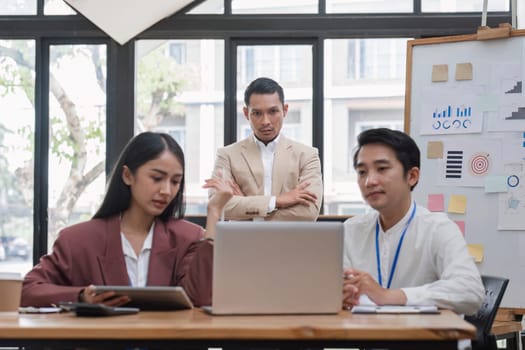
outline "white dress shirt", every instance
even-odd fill
[[[479,272],[472,257],[468,253],[466,243],[457,225],[443,213],[433,213],[418,205],[414,217],[408,228],[399,253],[397,265],[392,280],[391,289],[401,288],[407,296],[407,305],[432,305],[452,309],[458,313],[470,315],[478,310],[484,297],[484,291]],[[368,273],[378,281],[378,270],[376,258],[376,224],[378,220],[378,212],[374,211],[367,214],[354,217],[345,221],[344,268],[354,268]],[[379,224],[379,252],[383,287],[387,286],[392,264],[401,234],[406,225],[415,204],[414,203],[403,218],[385,233]]]
[[[278,135],[274,140],[270,142],[266,145],[254,136],[254,139],[259,148],[261,154],[264,171],[264,195],[268,196],[271,195],[273,166],[275,151],[280,135]],[[268,206],[268,213],[272,212],[275,208],[276,204],[276,196],[271,196]]]
[[[127,270],[130,281],[130,285],[136,287],[143,287],[147,284],[149,261],[152,245],[152,240],[155,223],[153,222],[139,254],[139,256],[137,256],[131,244],[122,232],[121,233],[122,248],[123,250]]]

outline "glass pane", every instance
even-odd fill
[[[0,40],[0,111],[0,174],[0,249],[0,272],[17,272],[24,275],[32,266],[33,226],[33,202],[34,144],[35,120],[34,101],[35,75],[34,71],[35,61],[35,45],[33,40]]]
[[[188,14],[224,14],[224,0],[207,0],[194,8],[190,11],[186,13]]]
[[[239,46],[237,52],[237,140],[241,140],[251,134],[251,128],[242,111],[244,105],[244,90],[251,81],[259,77],[268,77],[274,79],[284,88],[285,103],[289,103],[288,112],[281,132],[288,137],[297,141],[310,145],[312,144],[312,46],[308,45],[253,45],[251,46]]]
[[[47,15],[74,15],[77,13],[62,0],[45,0],[44,9],[44,14]]]
[[[394,13],[413,12],[413,0],[373,0],[369,1],[359,0],[326,0],[326,12],[329,13]]]
[[[296,13],[318,13],[318,0],[264,0],[232,0],[232,14],[282,14],[289,13],[287,14]]]
[[[201,188],[205,180],[212,175],[216,148],[223,146],[224,130],[224,42],[220,40],[139,40],[136,45],[136,60],[137,64],[135,133],[151,130],[169,133],[176,139],[184,150],[186,163],[186,213],[190,215],[206,213],[207,191]]]
[[[353,168],[353,152],[356,146],[356,135],[369,128],[386,127],[403,130],[403,116],[405,84],[406,39],[331,39],[325,41],[325,70],[324,153],[324,214],[345,215],[364,213],[369,209],[363,202],[358,186],[356,174]]]
[[[425,12],[481,12],[483,9],[483,1],[479,0],[421,0],[422,11]],[[487,11],[509,11],[509,0],[491,0],[487,2]]]
[[[37,15],[37,0],[2,0],[0,3],[0,15]]]
[[[49,102],[50,136],[49,163],[48,246],[51,247],[59,231],[66,226],[90,219],[99,206],[105,190],[106,128],[106,85],[107,63],[105,45],[52,45],[50,49],[50,91]]]

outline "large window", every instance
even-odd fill
[[[1,112],[0,121],[0,209],[2,213],[0,221],[0,272],[26,272],[31,265],[33,238],[32,218],[33,214],[33,195],[34,140],[35,127],[34,112],[34,86],[35,46],[33,40],[0,40],[0,108]]]
[[[448,12],[452,13],[457,12],[466,12],[473,11],[477,12],[482,11],[483,1],[477,0],[453,0],[455,1],[447,0],[422,0],[421,3],[422,11],[427,12]],[[509,0],[491,0],[487,2],[487,11],[509,11]]]
[[[389,12],[393,13],[398,12],[413,12],[413,0],[398,0],[394,1],[388,0],[360,1],[344,0],[326,0],[327,13],[382,13]]]
[[[105,186],[106,96],[106,45],[51,45],[49,49],[50,56],[49,67],[49,163],[48,190],[49,195],[48,214],[49,218],[48,235],[48,246],[50,247],[61,229],[74,223],[90,219],[98,208],[103,197]]]
[[[243,0],[232,0],[232,13],[237,14],[276,14],[295,13],[293,14],[302,13],[317,13],[318,5],[318,0],[267,0],[263,1]]]
[[[0,144],[4,150],[0,159],[2,177],[0,195],[4,212],[0,234],[0,271],[26,272],[32,265],[33,233],[33,203],[47,203],[47,247],[51,246],[60,230],[66,226],[90,218],[100,203],[105,185],[106,97],[106,45],[45,45],[49,65],[41,72],[46,72],[48,97],[38,101],[35,95],[35,80],[36,72],[34,40],[2,40],[0,44],[0,107],[3,112],[0,121]],[[47,100],[48,111],[41,111],[38,125],[49,125],[47,130],[35,127],[35,105]],[[48,145],[48,150],[36,149],[37,139]],[[47,166],[35,169],[35,157],[39,157],[37,164],[42,164],[43,159],[47,159]],[[45,191],[34,191],[37,186],[44,186]]]
[[[0,4],[0,15],[35,15],[37,12],[37,2],[34,0],[3,0]]]
[[[341,215],[358,214],[367,210],[357,185],[357,177],[353,167],[353,152],[356,146],[356,137],[361,131],[374,127],[388,127],[403,130],[403,111],[405,80],[405,51],[407,39],[330,39],[325,41],[325,65],[324,162],[324,184],[325,190],[324,213]],[[340,55],[341,51],[347,55]]]
[[[285,101],[289,105],[288,114],[283,125],[282,133],[297,141],[311,145],[312,135],[312,45],[238,45],[237,50],[237,123],[238,127],[237,140],[244,138],[251,133],[249,124],[242,111],[244,104],[244,90],[251,81],[258,77],[268,77],[277,81],[283,86]]]
[[[173,136],[184,150],[186,165],[186,214],[206,214],[207,192],[201,187],[205,179],[211,177],[216,148],[223,145],[224,113],[224,76],[223,71],[224,43],[219,40],[139,40],[136,46],[137,73],[136,77],[137,95],[135,126],[135,133],[150,130],[165,132]]]
[[[346,79],[353,80],[397,80],[404,79],[405,69],[404,71],[406,52],[406,39],[351,39],[347,40],[336,41],[328,46],[346,53],[346,56],[340,56],[346,63]],[[339,79],[344,79],[345,75],[341,75]],[[343,49],[346,45],[346,50]],[[338,72],[338,74],[345,72]]]
[[[60,0],[45,0],[44,10],[44,14],[47,15],[70,15],[75,14],[75,11],[64,2]]]

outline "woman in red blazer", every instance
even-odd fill
[[[104,303],[111,306],[123,305],[129,301],[126,296],[114,297],[114,291],[95,295],[92,285],[172,286],[182,286],[194,304],[198,306],[211,304],[212,242],[215,231],[215,225],[225,204],[232,196],[230,186],[220,180],[207,181],[205,187],[215,189],[217,193],[208,204],[206,232],[201,227],[183,219],[185,207],[183,198],[185,173],[184,154],[177,142],[168,134],[144,132],[131,139],[121,154],[112,172],[105,197],[100,208],[91,220],[68,227],[62,230],[54,244],[51,254],[43,256],[40,261],[25,277],[23,284],[21,306],[48,306],[63,301],[81,301],[91,303]]]

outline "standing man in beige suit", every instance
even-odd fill
[[[284,93],[282,87],[270,78],[258,78],[249,84],[245,91],[243,112],[251,127],[253,133],[245,139],[218,150],[214,168],[214,175],[230,180],[235,194],[224,208],[225,218],[229,220],[262,220],[315,221],[319,214],[323,193],[323,189],[320,160],[317,149],[291,140],[280,133],[288,110],[288,105],[284,103]]]

